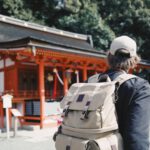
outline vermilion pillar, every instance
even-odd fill
[[[57,94],[57,84],[58,82],[56,74],[54,76],[54,83],[53,92],[53,96],[52,94],[53,99],[55,99]]]
[[[3,104],[1,100],[0,103],[0,128],[4,128],[4,117],[3,108]]]
[[[16,62],[15,62],[14,75],[13,80],[14,80],[16,84],[14,86],[14,92],[13,90],[14,94],[14,95],[18,95],[18,68],[17,70],[18,67]]]
[[[39,63],[39,89],[40,103],[40,128],[43,128],[44,116],[44,110],[45,96],[45,92],[44,77],[44,63],[45,62],[41,61]]]
[[[83,81],[87,80],[87,68],[88,67],[84,66],[83,71]]]
[[[68,81],[66,75],[65,69],[63,69],[63,77],[64,89],[64,94],[65,96],[68,90]]]

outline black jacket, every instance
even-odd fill
[[[116,104],[116,108],[118,117],[119,129],[124,141],[124,150],[150,150],[150,87],[149,83],[145,80],[139,77],[138,77],[130,79],[121,85],[118,92],[119,98]],[[110,70],[106,72],[110,77],[113,80],[119,75],[123,72],[116,71]]]

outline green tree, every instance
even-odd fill
[[[144,59],[146,55],[145,55],[150,47],[149,46],[147,43],[150,43],[150,18],[150,1],[148,0],[125,0],[127,1],[121,0],[100,0],[102,1],[97,1],[98,7],[99,10],[98,10],[102,17],[108,25],[115,33],[117,35],[121,35],[123,34],[128,35],[132,37],[137,41],[138,45],[139,52]],[[150,60],[150,55],[149,58]]]
[[[97,11],[97,6],[93,3],[89,3],[86,1],[85,5],[82,1],[82,8],[78,13],[69,15],[70,16],[65,16],[61,18],[57,21],[59,21],[58,27],[63,29],[79,33],[85,34],[92,35],[95,48],[99,49],[104,50],[108,49],[110,41],[112,41],[112,40],[115,36],[114,32],[110,29],[108,25],[103,21]]]
[[[41,1],[35,0],[24,0],[25,6],[31,10],[33,15],[37,20],[41,21],[41,23],[49,26],[55,26],[56,23],[61,16],[64,16],[68,14],[69,12],[65,10],[64,10],[62,6],[58,6],[60,5],[58,1],[59,0],[39,0]]]
[[[54,26],[56,21],[57,21],[60,16],[68,15],[67,14],[68,12],[63,9],[59,9],[56,7],[58,2],[55,0],[44,0],[40,1],[36,0],[0,0],[0,13],[6,15],[16,18],[20,19],[37,23],[44,24],[42,25]]]
[[[38,23],[45,25],[52,26],[58,28],[79,33],[88,34],[92,35],[94,43],[95,48],[99,49],[107,50],[109,46],[112,39],[116,36],[123,35],[127,35],[133,38],[137,41],[139,47],[139,52],[143,58],[150,59],[149,51],[150,45],[149,46],[150,40],[150,0],[40,0],[0,0],[0,13],[6,15],[21,19]]]
[[[22,0],[0,0],[1,7],[0,8],[0,13],[13,17],[20,19],[27,20],[35,21],[37,19],[33,17],[32,12],[30,9],[24,7],[24,1]]]

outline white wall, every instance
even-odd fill
[[[4,72],[0,72],[0,95],[2,91],[3,93],[4,91]]]
[[[9,58],[8,58],[4,61],[6,61],[6,67],[10,66],[15,64],[16,63]]]
[[[4,68],[4,60],[0,60],[0,69]]]

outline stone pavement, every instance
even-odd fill
[[[37,129],[33,131],[27,130],[18,130],[16,137],[13,137],[13,131],[10,132],[10,139],[7,139],[7,134],[5,133],[0,133],[0,150],[55,150],[55,146],[53,141],[52,138],[54,133],[57,129],[57,127],[50,127],[52,128],[41,129]]]

